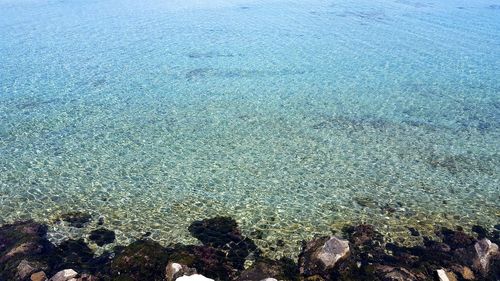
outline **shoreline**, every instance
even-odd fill
[[[21,221],[0,226],[0,281],[23,280],[41,281],[128,280],[235,280],[239,281],[252,280],[352,280],[436,280],[444,281],[463,280],[500,280],[500,224],[491,229],[475,226],[471,229],[474,235],[468,235],[460,226],[455,230],[442,227],[435,231],[438,239],[424,237],[421,245],[409,247],[389,242],[371,225],[363,224],[343,227],[342,233],[331,236],[314,237],[302,243],[302,249],[296,260],[285,258],[273,260],[262,255],[262,251],[249,237],[243,236],[236,221],[229,217],[215,217],[191,223],[188,230],[200,243],[192,245],[175,244],[164,247],[148,237],[147,233],[141,238],[127,246],[118,246],[97,256],[83,239],[65,241],[58,245],[52,244],[47,238],[47,226],[33,221]],[[114,242],[116,233],[103,227],[93,231],[88,238],[100,247]],[[74,213],[60,219],[78,227],[88,219],[86,215],[78,216]],[[420,236],[418,229],[410,229],[413,236]]]

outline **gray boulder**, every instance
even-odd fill
[[[323,274],[333,269],[341,259],[345,259],[349,254],[350,250],[348,241],[334,236],[330,237],[326,236],[311,241],[306,244],[299,256],[299,267],[300,273],[306,276],[318,275]]]
[[[488,239],[484,238],[475,243],[474,248],[473,268],[486,275],[488,274],[492,260],[500,257],[499,248],[497,244],[493,243]]]

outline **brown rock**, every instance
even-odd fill
[[[19,280],[23,280],[30,276],[33,273],[37,271],[37,264],[35,264],[26,260],[22,260],[18,265],[17,267],[17,271],[16,276]]]
[[[394,267],[383,265],[379,265],[375,266],[375,271],[378,276],[384,281],[415,281],[420,280],[417,276],[405,268],[399,267]]]
[[[28,243],[23,243],[19,245],[18,245],[12,249],[4,256],[0,259],[0,262],[4,262],[17,255],[39,253],[41,249],[40,250],[40,246],[35,243],[27,242]]]
[[[42,271],[34,273],[33,273],[30,278],[31,281],[46,281],[47,279],[46,274]]]
[[[469,267],[465,266],[464,266],[461,273],[463,279],[468,280],[474,280],[475,278],[475,276],[473,272]]]
[[[76,281],[98,281],[98,278],[92,275],[88,274],[82,274],[81,277],[77,278]]]

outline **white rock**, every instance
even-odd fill
[[[171,266],[173,271],[172,271],[174,274],[178,272],[182,269],[182,265],[178,263],[172,263]]]
[[[273,278],[267,278],[260,280],[261,281],[279,281],[277,279]]]
[[[185,275],[181,277],[176,279],[176,281],[214,281],[214,279],[211,279],[199,274],[194,274],[189,276]]]
[[[450,281],[444,269],[440,269],[438,271],[437,269],[438,278],[439,276],[439,281]]]
[[[166,280],[168,281],[172,281],[177,279],[175,277],[182,274],[183,273],[179,273],[183,268],[183,266],[181,264],[177,263],[170,262],[169,264],[168,262],[165,272]],[[177,274],[178,273],[180,274]]]
[[[78,273],[75,271],[71,269],[66,269],[56,273],[51,279],[50,277],[49,281],[67,281],[77,276]]]

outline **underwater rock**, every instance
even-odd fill
[[[485,228],[478,225],[474,225],[472,228],[472,231],[478,234],[478,239],[482,239],[487,237],[488,236],[488,232]]]
[[[452,250],[454,250],[460,248],[465,248],[469,246],[473,245],[476,240],[475,238],[471,236],[460,230],[455,231],[445,228],[444,228],[438,233],[437,233],[443,240],[443,242],[450,246]]]
[[[411,235],[414,236],[420,236],[420,234],[418,230],[412,227],[409,227],[408,230],[409,230]]]
[[[109,230],[102,228],[94,230],[90,233],[89,238],[90,240],[95,242],[98,246],[103,246],[107,244],[113,243],[115,240],[115,235],[114,231]]]
[[[356,247],[363,248],[369,248],[380,247],[383,243],[383,237],[380,233],[375,230],[374,226],[366,224],[359,224],[361,225],[347,227],[343,229],[343,233],[345,233],[352,245]]]
[[[253,241],[246,237],[242,236],[235,220],[229,217],[216,217],[199,221],[194,221],[188,228],[191,234],[205,245],[219,249],[226,253],[227,258],[231,263],[231,267],[241,270],[244,268],[244,260],[251,254],[258,256],[260,255],[260,251]]]
[[[78,274],[77,272],[72,269],[67,269],[60,271],[53,276],[53,277],[48,280],[50,281],[66,281],[71,279],[77,276]]]
[[[118,250],[116,255],[111,264],[111,274],[116,278],[121,278],[121,280],[126,280],[130,279],[135,280],[159,280],[163,279],[164,270],[167,263],[167,254],[164,248],[159,244],[151,240],[138,240],[129,245]]]
[[[238,229],[237,222],[233,219],[229,217],[217,217],[213,218],[200,221],[195,221],[190,225],[188,229],[193,236],[199,240],[205,245],[216,247],[221,247],[225,245],[230,242],[239,242],[243,240],[243,237]]]
[[[63,221],[67,222],[73,227],[79,228],[83,228],[86,224],[90,222],[91,216],[91,215],[80,212],[72,212],[61,215],[59,219]]]
[[[46,281],[48,280],[46,275],[45,272],[41,271],[39,272],[33,273],[30,278],[31,281]]]
[[[177,279],[179,281],[214,281],[214,279],[211,279],[199,274],[195,274],[193,275],[187,276],[183,276]]]
[[[333,269],[339,260],[346,258],[350,250],[348,240],[340,239],[334,236],[330,237],[326,236],[307,242],[299,256],[299,269],[301,274],[308,276],[319,274],[320,275]]]
[[[185,265],[173,262],[169,262],[166,267],[165,272],[165,280],[168,281],[173,281],[180,277],[184,276],[185,275],[190,275],[197,274],[197,273],[196,269],[190,268]]]

